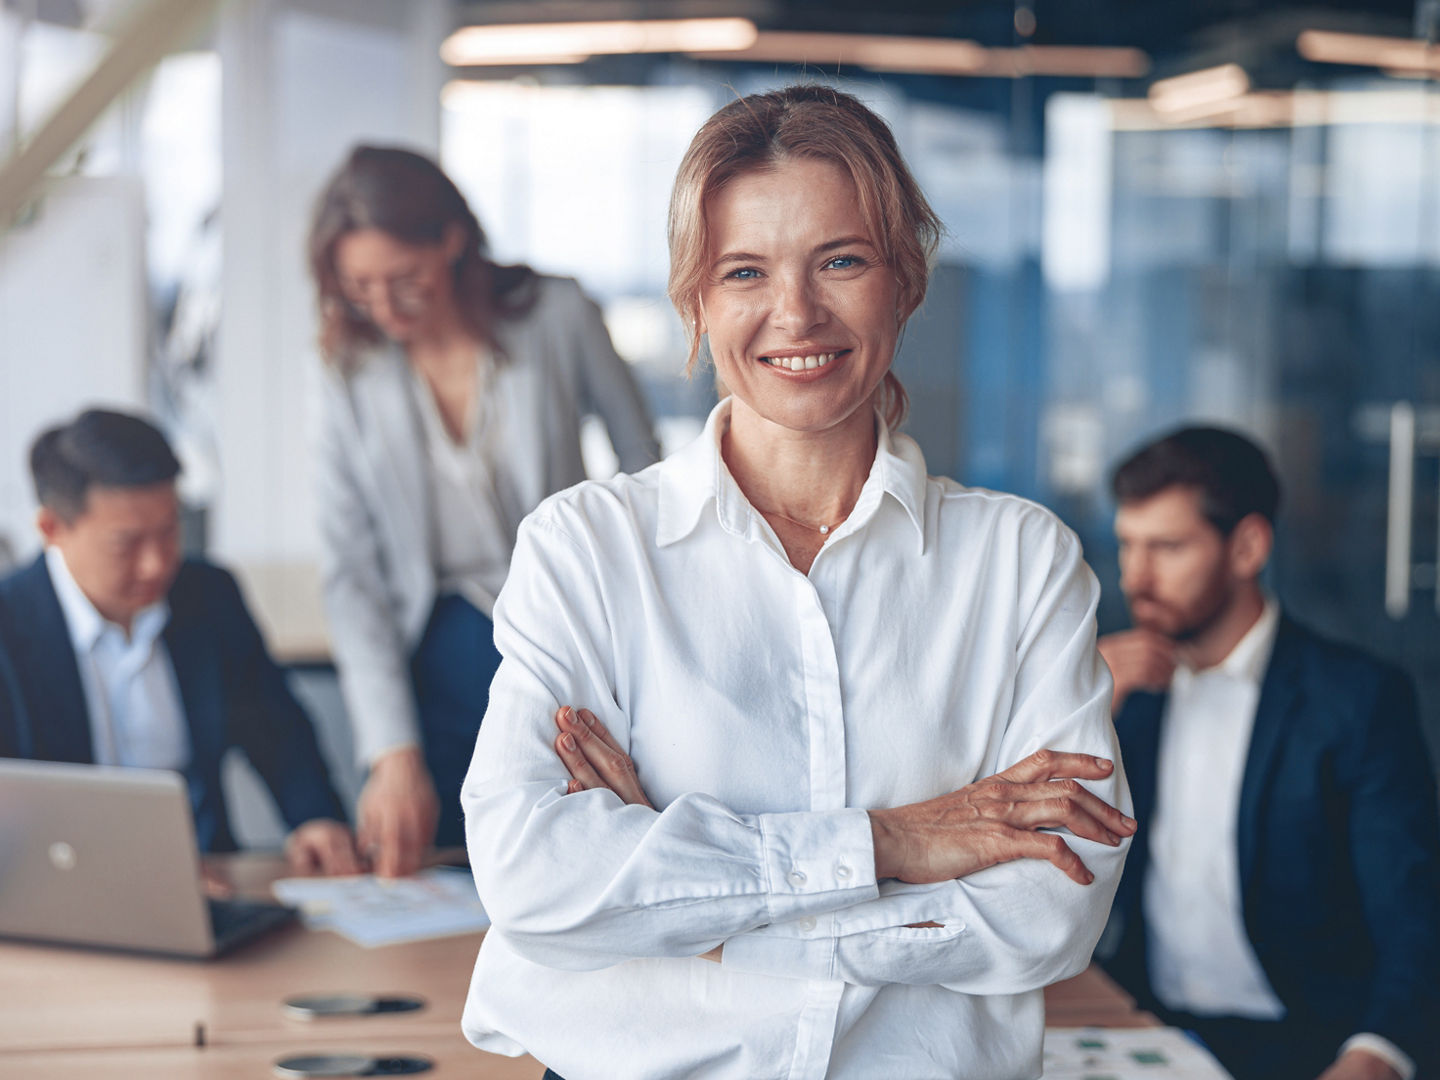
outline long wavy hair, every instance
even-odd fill
[[[377,228],[399,242],[419,246],[439,245],[450,226],[458,226],[464,233],[463,251],[453,265],[453,286],[458,312],[469,331],[503,361],[494,330],[497,321],[525,316],[536,302],[537,273],[525,265],[498,265],[489,259],[485,233],[455,184],[430,158],[404,148],[357,145],[332,177],[317,201],[308,241],[309,264],[316,287],[320,318],[319,347],[328,362],[346,366],[357,363],[365,348],[382,342],[385,336],[363,312],[347,302],[342,293],[335,264],[335,248],[342,237],[356,230]]]
[[[882,119],[853,96],[824,85],[802,84],[735,100],[711,116],[695,135],[678,169],[669,209],[668,234],[670,256],[669,297],[683,320],[690,346],[686,371],[693,370],[700,351],[700,294],[708,262],[709,237],[705,214],[708,199],[739,175],[770,169],[794,157],[816,159],[836,165],[856,186],[862,217],[898,284],[897,313],[901,327],[923,300],[943,227],[901,157],[891,130]],[[909,402],[903,387],[893,370],[886,373],[876,402],[891,428],[903,421]]]

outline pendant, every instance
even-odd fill
[[[829,533],[830,529],[829,525],[821,525],[818,530],[823,536]]]

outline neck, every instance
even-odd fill
[[[765,513],[772,513],[812,528],[832,527],[848,517],[871,470],[877,447],[873,412],[863,408],[837,426],[821,432],[804,432],[782,427],[756,414],[738,400],[733,400],[729,427],[720,441],[722,456],[736,482],[753,506]]]
[[[473,363],[479,343],[472,332],[460,318],[454,307],[450,306],[427,321],[425,327],[403,346],[406,356],[415,367],[425,373],[442,374]]]
[[[1252,581],[1241,586],[1228,604],[1193,638],[1181,644],[1180,651],[1188,665],[1198,671],[1213,667],[1222,662],[1254,626],[1263,613],[1265,605],[1264,596],[1258,584]]]

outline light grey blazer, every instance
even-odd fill
[[[317,431],[317,508],[321,533],[324,599],[333,653],[362,768],[388,749],[421,741],[409,666],[436,598],[432,511],[425,438],[414,399],[407,362],[398,346],[377,348],[348,370],[326,365]],[[501,445],[509,448],[502,467],[508,495],[527,513],[549,495],[585,479],[579,440],[581,417],[592,411],[604,419],[623,471],[636,472],[659,459],[659,449],[637,385],[613,347],[597,307],[570,278],[541,277],[536,305],[524,319],[500,322],[496,334],[505,357],[486,391],[498,399],[493,412]]]

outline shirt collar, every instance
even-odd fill
[[[1217,666],[1231,677],[1258,685],[1262,682],[1273,648],[1278,628],[1279,616],[1279,605],[1273,597],[1267,595],[1263,609],[1255,623]]]
[[[102,616],[72,577],[60,548],[47,546],[45,556],[49,573],[66,622],[72,645],[78,653],[89,654],[108,629],[123,634],[121,627]],[[168,621],[169,609],[165,599],[139,611],[132,621],[129,643],[131,647],[148,648],[159,636]]]
[[[718,403],[708,417],[702,435],[661,463],[656,544],[662,547],[678,542],[694,531],[705,508],[713,501],[721,526],[732,533],[747,534],[760,529],[763,518],[755,511],[730,475],[720,453],[720,437],[728,424],[732,402],[729,396]],[[849,532],[863,526],[881,505],[883,495],[889,494],[906,513],[915,528],[918,546],[923,552],[925,492],[927,477],[923,455],[914,440],[902,434],[892,434],[884,420],[877,415],[877,454],[852,515],[838,529]]]

